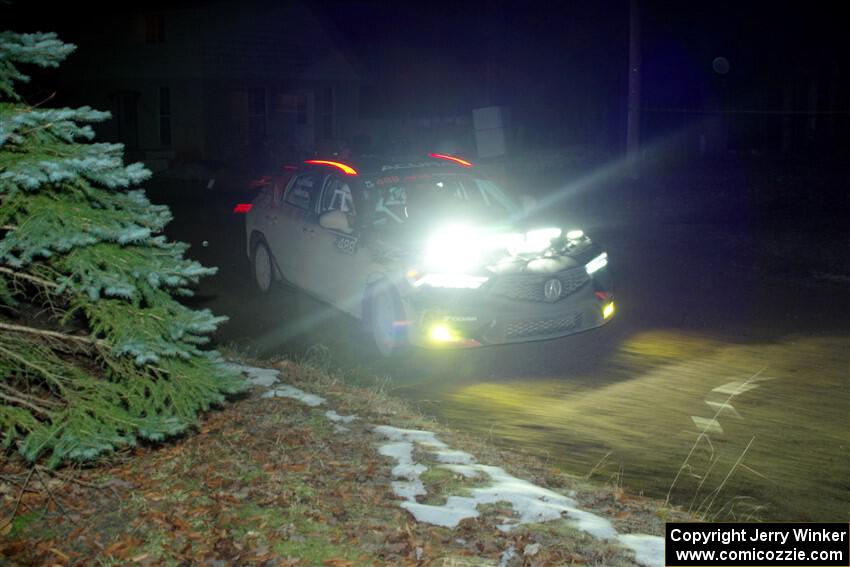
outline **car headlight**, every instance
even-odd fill
[[[509,235],[506,241],[506,247],[512,255],[541,253],[549,248],[552,244],[553,239],[560,237],[562,233],[561,229],[557,228],[544,228],[530,231],[524,234]]]
[[[464,274],[428,273],[412,278],[410,276],[410,272],[408,272],[408,280],[413,287],[420,287],[424,285],[441,288],[476,289],[488,281],[489,277]]]
[[[607,266],[608,262],[608,258],[607,253],[603,252],[591,260],[586,264],[586,270],[589,275],[594,273]]]
[[[461,273],[477,268],[482,262],[482,244],[480,234],[474,229],[464,226],[453,226],[444,228],[436,233],[427,244],[425,256],[425,265],[430,269],[442,273]]]
[[[562,231],[558,228],[545,228],[543,229],[533,230],[526,233],[524,252],[542,252],[551,246],[551,241],[561,235]]]

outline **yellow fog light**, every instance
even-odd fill
[[[439,325],[439,324],[432,327],[430,331],[430,335],[431,339],[437,342],[447,342],[453,340],[453,335],[450,329],[444,325]]]
[[[613,315],[615,311],[615,307],[613,302],[606,304],[603,308],[603,319],[608,319],[613,316]]]

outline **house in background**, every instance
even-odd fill
[[[302,2],[248,4],[220,1],[187,3],[155,10],[126,11],[114,16],[111,24],[87,30],[85,36],[69,38],[79,47],[62,68],[67,98],[113,112],[112,120],[96,127],[100,139],[124,143],[128,159],[144,161],[155,172],[180,163],[215,162],[240,169],[257,171],[297,159],[317,148],[328,148],[333,140],[351,139],[357,126],[359,79],[348,59],[340,50],[328,25]]]

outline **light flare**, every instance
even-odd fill
[[[357,175],[358,173],[354,168],[346,164],[340,162],[324,160],[317,160],[306,160],[305,163],[315,165],[325,165],[337,168],[344,172],[345,174],[350,175]]]

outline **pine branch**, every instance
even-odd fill
[[[33,362],[11,350],[0,346],[0,354],[3,354],[10,359],[17,360],[22,366],[31,368],[36,371],[42,376],[52,380],[61,387],[62,383],[66,378],[54,373],[40,365]]]
[[[0,266],[0,274],[6,274],[14,278],[22,279],[41,286],[53,288],[58,288],[57,284],[51,281],[35,276]]]
[[[45,417],[50,417],[50,412],[43,408],[41,408],[22,399],[15,396],[5,394],[0,391],[0,399],[13,403],[24,406],[30,409],[34,412]]]
[[[109,343],[101,339],[94,339],[90,337],[71,335],[64,333],[30,327],[11,324],[0,322],[0,329],[4,329],[10,331],[30,334],[57,339],[64,341],[72,341],[85,343],[89,345],[93,345],[109,347]]]
[[[60,408],[64,405],[55,401],[36,397],[25,393],[13,387],[0,382],[0,387],[14,396],[20,397],[30,401],[35,404],[53,408]]]
[[[42,106],[47,102],[51,100],[56,96],[57,92],[55,91],[42,100],[32,105],[33,108],[38,108]]]
[[[0,33],[0,310],[13,310],[18,306],[36,321],[0,319],[0,438],[32,463],[44,458],[48,469],[68,461],[85,461],[143,439],[159,440],[183,432],[197,420],[200,413],[246,387],[244,381],[221,365],[219,354],[200,348],[223,320],[206,310],[195,311],[178,302],[200,278],[216,272],[184,257],[188,244],[168,241],[163,230],[172,217],[167,207],[150,204],[143,191],[129,189],[151,176],[141,163],[125,165],[122,144],[96,143],[93,124],[109,119],[111,114],[88,108],[47,108],[42,105],[55,96],[30,106],[14,92],[14,83],[28,80],[17,65],[55,66],[74,49],[51,34]],[[56,317],[60,326],[36,327],[44,316]]]

